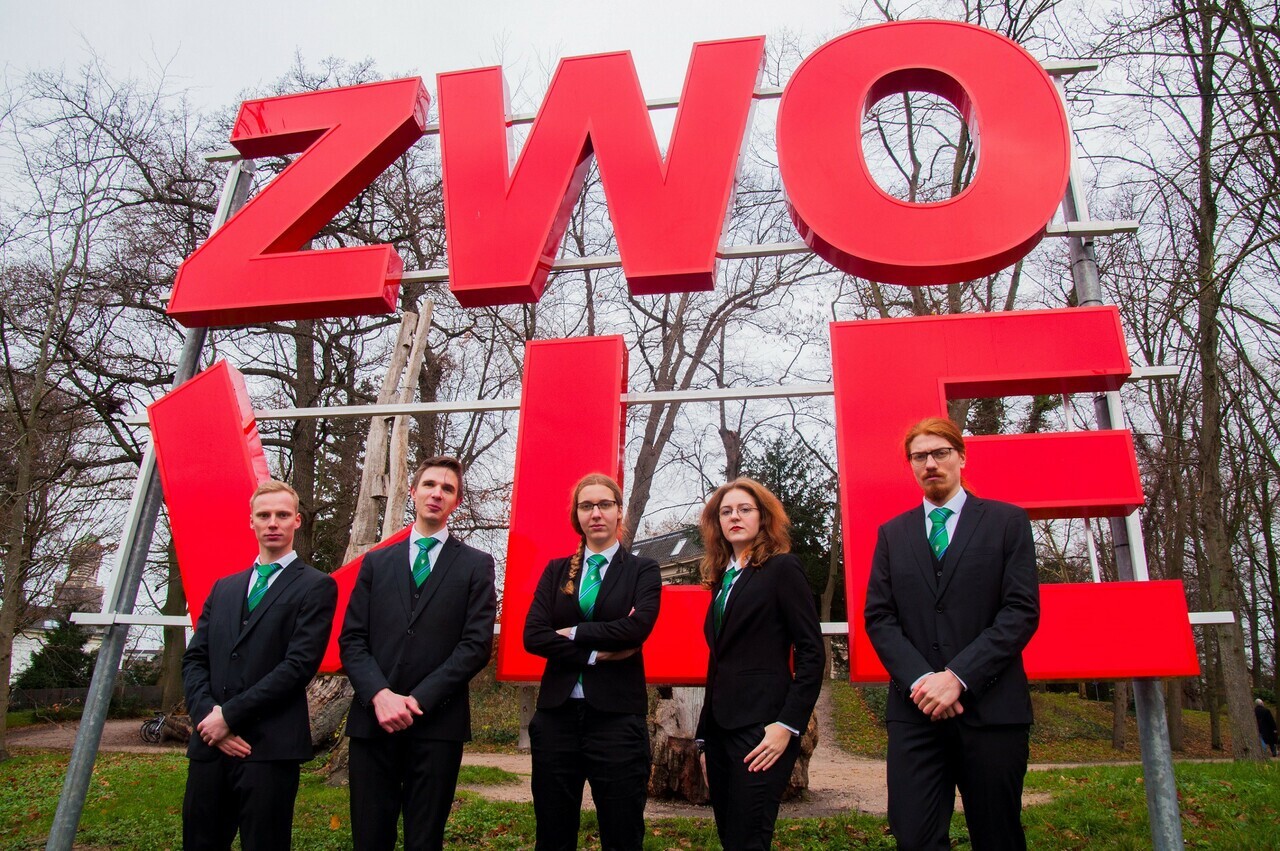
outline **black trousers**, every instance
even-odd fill
[[[463,751],[462,741],[435,740],[401,735],[389,735],[372,738],[351,738],[350,743],[350,803],[353,846],[356,851],[391,851],[396,845],[400,814],[404,816],[404,851],[437,851],[443,847],[445,826],[453,802]]]
[[[248,761],[219,754],[214,760],[190,760],[183,805],[183,846],[186,851],[228,851],[238,830],[242,851],[278,851],[290,848],[294,805],[299,784],[300,764],[295,761]]]
[[[743,758],[764,739],[765,724],[757,724],[733,730],[724,730],[711,719],[706,730],[705,752],[708,786],[719,838],[726,851],[751,851],[770,848],[780,803],[800,750],[800,737],[793,735],[787,749],[767,771],[749,772]]]
[[[584,699],[571,699],[559,708],[537,710],[529,726],[532,756],[532,789],[536,819],[536,850],[541,851],[571,851],[577,847],[584,783],[589,781],[600,828],[601,847],[606,851],[640,851],[644,837],[644,815],[651,760],[646,717],[640,715],[604,712],[591,708]]]
[[[1000,849],[1024,850],[1027,846],[1021,822],[1022,789],[1029,755],[1029,727],[1024,725],[976,727],[951,719],[934,723],[889,722],[888,781],[890,827],[901,849],[949,849],[948,830],[954,807],[955,789],[959,787],[972,846],[977,851]]]

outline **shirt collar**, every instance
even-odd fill
[[[449,532],[447,526],[443,527],[439,530],[431,535],[423,535],[417,531],[416,526],[410,528],[411,530],[409,541],[411,548],[416,545],[416,542],[420,539],[428,537],[436,539],[439,543],[438,545],[442,545],[449,539]]]
[[[967,491],[962,487],[952,498],[942,505],[935,505],[926,497],[923,501],[924,510],[926,515],[932,510],[940,507],[949,509],[952,513],[950,516],[959,514],[967,499]]]
[[[613,545],[598,554],[605,556],[606,560],[605,566],[607,567],[610,564],[621,547],[621,541],[615,541]],[[585,549],[584,559],[596,553],[588,546]]]
[[[280,571],[287,567],[298,558],[296,551],[291,550],[283,556],[269,563],[277,565]],[[255,567],[260,566],[261,562],[255,560]]]

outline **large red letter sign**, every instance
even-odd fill
[[[1021,258],[1038,243],[1061,202],[1069,172],[1068,121],[1055,87],[1043,69],[1017,44],[989,30],[958,22],[917,21],[889,23],[857,30],[826,43],[806,59],[788,81],[779,111],[777,141],[779,164],[792,218],[803,239],[817,254],[844,271],[878,281],[903,284],[945,284],[992,274]],[[894,198],[879,188],[865,164],[861,141],[861,115],[881,98],[912,90],[930,92],[948,100],[961,112],[980,143],[980,157],[972,183],[956,197],[940,203],[918,204]]]
[[[571,529],[569,516],[573,485],[587,473],[602,472],[620,481],[626,409],[619,398],[626,384],[626,347],[620,336],[529,342],[526,349],[506,570],[503,582],[502,631],[498,646],[498,679],[506,681],[538,681],[545,661],[524,651],[523,628],[536,585],[549,559],[572,553],[580,543]],[[664,587],[658,624],[643,648],[647,681],[658,683],[701,683],[705,677],[708,653],[701,629],[710,594],[697,587]]]
[[[303,252],[298,250],[424,133],[429,98],[419,78],[409,79],[243,102],[230,141],[247,158],[303,153],[180,266],[167,312],[186,326],[208,326],[389,312],[393,309],[403,269],[399,256],[389,244]]]
[[[219,362],[150,405],[149,415],[171,529],[192,624],[196,624],[208,595],[217,579],[248,568],[257,556],[257,544],[249,524],[249,499],[257,485],[270,476],[242,375],[224,362]],[[320,670],[335,671],[340,668],[337,640],[363,555],[333,572],[339,591],[336,620]],[[409,535],[408,526],[378,544],[376,548],[393,545]]]
[[[511,169],[512,140],[506,124],[507,100],[501,70],[497,67],[442,74],[438,77],[445,204],[451,291],[465,307],[538,301],[594,152],[598,161],[625,275],[634,294],[713,289],[717,247],[734,188],[738,160],[761,66],[764,38],[760,37],[697,44],[694,48],[667,156],[663,161],[629,52],[562,59],[517,164]]]
[[[886,675],[869,641],[861,618],[878,525],[922,498],[906,460],[901,438],[913,423],[926,416],[945,415],[948,398],[1116,390],[1131,371],[1117,309],[1110,307],[837,323],[831,326],[836,403],[837,437],[850,628],[851,680],[882,681]],[[1041,624],[1023,658],[1032,679],[1101,678],[1195,675],[1198,663],[1181,582],[1136,582],[1042,586]],[[1132,512],[1143,500],[1130,431],[971,437],[967,441],[966,481],[977,494],[1020,504],[1035,518],[1119,516]]]

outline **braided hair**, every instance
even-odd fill
[[[578,515],[577,504],[582,490],[589,486],[603,486],[611,491],[614,499],[621,507],[623,497],[621,487],[613,478],[601,473],[592,473],[585,476],[575,484],[569,508],[570,521],[573,528],[578,534],[580,539],[579,546],[571,559],[567,581],[562,588],[563,593],[570,596],[574,595],[576,590],[575,580],[579,576],[586,546],[585,533]]]

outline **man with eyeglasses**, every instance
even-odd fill
[[[887,710],[889,819],[892,832],[902,849],[946,849],[956,787],[960,792],[974,849],[1026,849],[1020,817],[1022,786],[1026,771],[1032,708],[1021,652],[1038,626],[1039,602],[1033,540],[1027,514],[1017,506],[978,497],[964,489],[965,443],[958,427],[948,419],[928,418],[909,429],[904,442],[907,461],[923,493],[923,503],[880,526],[866,598],[865,621],[868,635],[891,678]]]
[[[339,638],[342,664],[355,692],[345,731],[350,738],[350,800],[353,841],[356,851],[390,851],[396,846],[399,816],[404,816],[404,848],[408,851],[442,848],[446,821],[452,805],[465,741],[471,738],[468,683],[490,660],[496,609],[494,560],[490,555],[460,542],[446,524],[463,496],[463,469],[458,459],[442,456],[424,459],[415,472],[410,492],[416,516],[408,538],[390,546],[370,551],[363,559]]]

